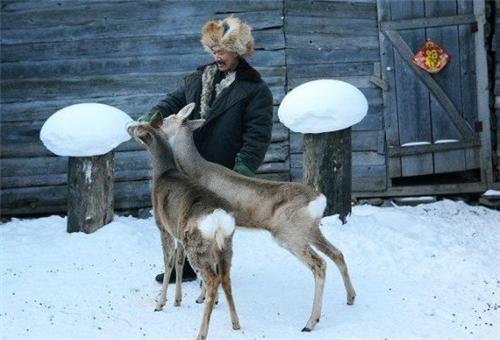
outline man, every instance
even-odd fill
[[[230,16],[220,21],[209,21],[202,29],[201,42],[205,50],[212,55],[215,62],[199,67],[197,71],[185,77],[178,88],[163,99],[147,114],[140,117],[138,121],[149,121],[155,112],[159,112],[163,117],[176,113],[187,104],[192,102],[196,103],[196,107],[190,119],[205,118],[206,122],[203,126],[194,132],[194,141],[201,155],[207,160],[224,166],[247,176],[253,176],[263,159],[271,140],[273,101],[271,91],[256,70],[250,66],[246,60],[254,51],[254,40],[249,26],[238,18]],[[185,266],[184,274],[187,279],[195,277],[189,266]],[[163,282],[163,273],[155,277],[158,282]]]

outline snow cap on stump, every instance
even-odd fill
[[[97,103],[83,103],[69,106],[58,111],[48,118],[41,129],[40,138],[44,145],[52,152],[60,156],[83,157],[103,155],[109,152],[121,143],[130,139],[130,137],[126,130],[126,125],[133,120],[124,112],[114,107],[108,105]]]
[[[294,132],[307,133],[321,133],[341,130],[349,127],[361,121],[366,115],[368,108],[368,103],[366,98],[361,91],[351,84],[342,81],[330,79],[323,79],[307,82],[295,88],[287,94],[280,105],[278,112],[279,120],[287,127]]]

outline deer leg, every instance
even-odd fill
[[[340,272],[342,277],[347,296],[347,304],[351,306],[354,302],[356,295],[355,291],[352,285],[347,266],[345,262],[344,257],[341,251],[339,250],[328,241],[320,231],[319,232],[318,239],[314,242],[314,246],[319,250],[329,257],[336,265]]]
[[[161,238],[162,246],[164,257],[164,264],[165,270],[164,279],[162,285],[160,296],[156,306],[155,311],[161,311],[166,302],[166,297],[169,279],[170,279],[170,274],[174,265],[175,243],[173,237],[161,227]]]
[[[311,270],[314,276],[315,287],[312,311],[306,326],[301,330],[304,332],[310,332],[319,321],[321,313],[323,292],[324,288],[326,269],[326,263],[309,245],[292,245],[283,240],[279,239],[281,244],[294,255]]]
[[[174,306],[179,306],[181,305],[182,297],[182,281],[183,269],[185,260],[184,249],[183,245],[179,242],[177,242],[176,253],[175,270],[176,268],[176,288]]]
[[[220,264],[221,276],[221,283],[228,303],[231,320],[232,324],[232,328],[235,330],[239,330],[241,328],[239,323],[239,319],[236,311],[235,304],[233,299],[231,282],[230,275],[230,260],[228,261],[222,260]]]
[[[204,302],[205,301],[206,293],[206,288],[204,283],[202,279],[200,282],[200,286],[201,290],[199,297],[196,299],[196,303],[200,304]]]
[[[202,275],[204,283],[206,286],[207,293],[205,302],[204,315],[203,313],[202,321],[198,335],[196,340],[205,340],[207,336],[209,323],[211,315],[215,301],[217,289],[219,284],[219,280],[215,272],[210,268],[202,270]]]

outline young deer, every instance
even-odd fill
[[[240,329],[239,320],[236,312],[231,290],[230,272],[232,253],[232,238],[235,227],[235,222],[228,202],[190,180],[176,169],[172,153],[167,141],[166,137],[159,127],[161,123],[161,116],[156,116],[151,123],[138,123],[131,125],[127,128],[130,135],[150,152],[153,170],[152,201],[155,221],[160,231],[164,257],[165,275],[159,300],[154,311],[161,311],[166,302],[166,295],[170,273],[174,265],[174,252],[176,259],[175,263],[177,277],[176,284],[175,305],[179,307],[181,300],[181,289],[182,269],[184,258],[184,248],[190,263],[202,278],[207,292],[203,317],[197,339],[206,339],[209,321],[215,300],[218,286],[221,283],[228,302],[233,329]]]
[[[172,149],[177,168],[183,173],[200,185],[230,202],[235,214],[237,226],[268,230],[272,235],[277,243],[292,253],[313,272],[315,283],[315,288],[312,311],[306,325],[301,331],[311,331],[320,319],[326,267],[326,263],[313,247],[327,255],[337,266],[342,276],[347,295],[347,304],[354,304],[355,294],[342,253],[327,240],[322,233],[319,226],[326,204],[326,197],[303,184],[297,183],[271,181],[246,177],[217,164],[209,162],[202,158],[195,146],[192,131],[203,126],[204,120],[186,120],[194,108],[194,103],[190,103],[176,114],[165,118],[161,127],[167,138]]]

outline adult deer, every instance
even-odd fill
[[[138,123],[130,125],[127,129],[130,135],[151,153],[153,173],[152,200],[155,221],[160,231],[164,257],[165,275],[160,296],[155,311],[161,311],[166,302],[166,296],[170,273],[174,265],[174,253],[177,259],[175,263],[177,276],[176,283],[175,305],[179,307],[181,300],[182,269],[184,258],[184,249],[192,266],[202,277],[206,291],[205,308],[197,340],[206,339],[208,331],[208,325],[216,297],[217,288],[221,282],[228,302],[233,329],[240,329],[238,317],[236,312],[231,290],[230,271],[232,252],[232,239],[235,227],[235,220],[231,213],[231,207],[227,201],[190,180],[176,169],[174,159],[166,137],[159,127],[162,118],[158,116],[149,123]]]
[[[196,105],[191,102],[177,113],[164,119],[161,128],[167,137],[173,152],[177,168],[183,173],[200,185],[230,202],[235,215],[237,225],[243,227],[268,230],[280,246],[291,252],[313,272],[315,283],[315,287],[312,311],[306,325],[301,331],[311,331],[320,319],[326,268],[326,263],[313,247],[327,255],[337,266],[342,276],[347,295],[347,304],[352,305],[356,295],[351,282],[343,254],[324,237],[319,226],[326,204],[325,196],[302,183],[279,182],[246,177],[217,164],[209,162],[202,158],[195,146],[193,139],[193,130],[203,127],[204,120],[187,120]]]

